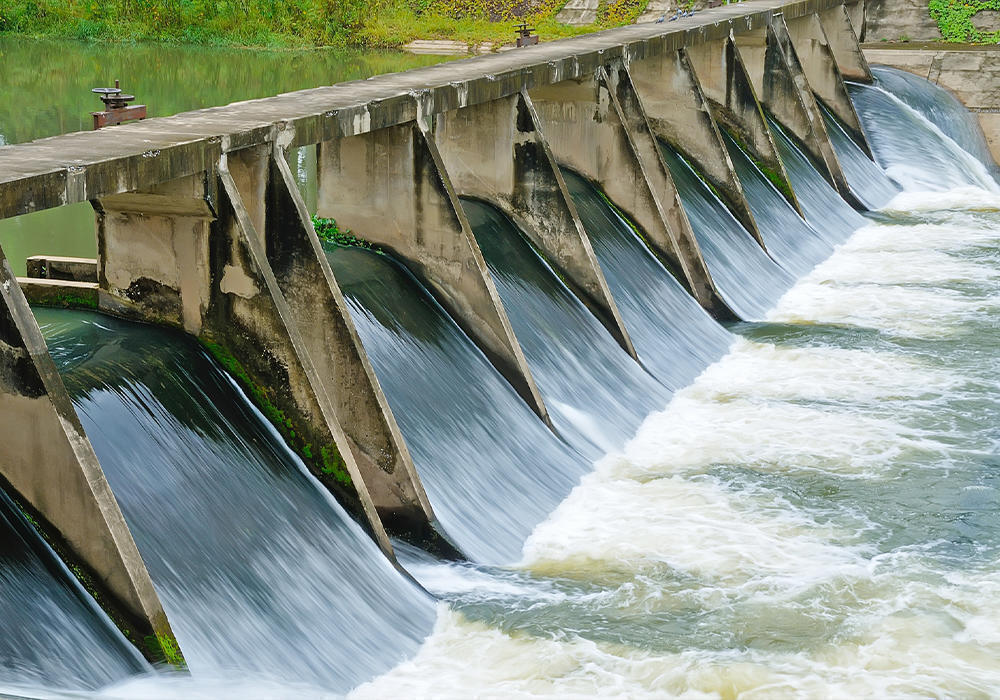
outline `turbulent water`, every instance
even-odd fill
[[[832,245],[812,226],[805,222],[784,196],[728,134],[723,133],[723,137],[742,185],[749,205],[757,223],[768,252],[788,270],[797,276],[805,274],[833,251]]]
[[[326,253],[347,300],[355,324],[415,462],[435,513],[449,536],[466,556],[480,563],[498,564],[516,562],[530,532],[563,500],[589,466],[589,462],[556,438],[445,312],[416,280],[388,257],[356,248],[331,247]]]
[[[595,187],[572,171],[564,170],[564,177],[592,245],[640,359],[644,366],[672,390],[688,385],[707,366],[725,353],[733,337],[715,322],[648,249],[628,223],[601,195]]]
[[[220,684],[233,697],[344,691],[387,669],[413,652],[429,631],[434,614],[432,601],[389,563],[366,534],[308,473],[262,416],[246,400],[227,376],[192,342],[173,333],[84,313],[38,310],[39,319],[51,351],[155,584],[192,673],[189,687],[182,685],[180,697],[203,691],[206,697],[218,697]],[[122,696],[142,695],[142,688],[125,688]]]
[[[649,412],[665,405],[669,398],[669,390],[647,373],[626,354],[597,319],[534,251],[511,222],[494,207],[479,201],[463,200],[463,204],[514,330],[556,428],[573,446],[592,458],[620,448]]]
[[[912,189],[898,196],[878,222],[865,222],[832,256],[804,277],[767,312],[764,322],[740,327],[743,338],[662,411],[649,417],[622,454],[607,456],[529,540],[520,567],[500,572],[425,563],[418,575],[431,589],[453,602],[416,658],[356,692],[356,697],[419,696],[584,697],[992,697],[1000,685],[1000,573],[1000,399],[997,313],[1000,309],[1000,196],[963,189],[932,195]],[[868,128],[909,128],[902,122],[890,122]]]
[[[704,258],[719,292],[735,313],[744,319],[759,319],[795,281],[793,275],[767,255],[757,242],[735,218],[728,209],[680,156],[666,144],[661,144],[661,150],[668,165]]]
[[[0,491],[0,660],[0,694],[39,686],[70,688],[95,688],[145,670],[148,666],[132,645],[118,631],[41,538],[10,499]]]

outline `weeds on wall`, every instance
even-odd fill
[[[931,16],[937,23],[943,38],[949,42],[972,43],[1000,43],[1000,30],[991,32],[985,32],[976,27],[973,18],[981,12],[988,11],[1000,12],[1000,0],[975,0],[971,2],[964,2],[960,0],[929,0],[929,11]]]

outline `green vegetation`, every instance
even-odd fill
[[[97,310],[98,306],[97,295],[87,296],[82,296],[67,292],[56,294],[31,302],[40,306],[85,309]]]
[[[291,419],[272,402],[270,391],[254,382],[247,371],[228,349],[204,337],[198,338],[206,351],[241,385],[268,420],[274,425],[289,446],[299,454],[307,464],[311,464],[323,474],[329,476],[340,485],[349,487],[353,483],[339,450],[332,444],[321,447],[319,464],[316,463],[312,443],[307,442],[301,431],[297,430]]]
[[[555,22],[555,16],[566,0],[6,0],[0,4],[0,33],[54,36],[91,40],[123,42],[150,41],[198,44],[219,44],[275,48],[314,46],[381,48],[397,47],[415,39],[451,39],[474,43],[490,42],[496,45],[513,42],[515,25],[525,21],[535,28],[543,39],[559,38],[633,22],[645,7],[647,0],[603,0],[597,24],[587,27],[572,27]]]
[[[322,218],[313,215],[312,221],[316,232],[321,241],[338,245],[356,247],[367,249],[377,253],[381,252],[370,242],[354,235],[350,230],[341,230],[334,219]]]
[[[948,42],[971,43],[985,43],[994,44],[1000,42],[1000,30],[992,32],[984,32],[977,28],[973,21],[974,16],[983,11],[989,11],[1000,12],[1000,0],[973,0],[969,2],[961,0],[929,0],[929,11],[931,16],[937,23],[943,37]]]
[[[155,662],[165,662],[178,669],[185,669],[187,666],[176,639],[173,635],[161,634],[156,634],[155,636],[149,635],[144,638],[144,642],[148,657]]]

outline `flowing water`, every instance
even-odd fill
[[[597,257],[641,361],[648,370],[670,389],[675,390],[687,385],[710,364],[726,353],[733,337],[714,321],[649,250],[621,214],[615,210],[594,186],[572,171],[564,170],[563,175]]]
[[[791,137],[787,135],[775,121],[768,119],[779,154],[786,168],[790,181],[806,220],[828,243],[834,246],[839,245],[854,231],[865,223],[865,219],[841,198],[839,194],[813,166],[809,159]]]
[[[956,115],[950,101],[956,99],[924,81],[919,81],[924,87],[922,92],[898,71],[890,69],[876,69],[877,82],[872,85],[850,84],[850,91],[858,113],[866,129],[876,160],[883,166],[890,177],[906,189],[920,191],[946,191],[964,187],[972,188],[970,194],[983,190],[990,192],[1000,192],[993,175],[997,166],[987,167],[982,160],[988,153],[970,152],[962,147],[983,138],[980,131],[976,140],[967,133],[978,126],[970,122],[970,116],[963,108],[960,116]],[[902,90],[901,96],[894,93],[894,89]]]
[[[820,107],[833,148],[853,195],[869,210],[879,209],[891,200],[900,190],[887,176],[884,170],[869,158],[848,133],[836,117],[827,109],[820,104]]]
[[[373,542],[318,483],[219,367],[192,341],[169,332],[81,312],[38,310],[37,314],[53,356],[146,563],[192,673],[192,681],[222,683],[236,696],[254,690],[259,697],[273,697],[276,686],[286,693],[343,692],[385,670],[412,653],[427,634],[434,614],[432,600],[390,564]]]
[[[994,160],[977,118],[965,108],[953,94],[941,87],[907,71],[886,66],[873,66],[871,70],[878,86],[912,109],[957,143],[964,151],[972,155],[982,163],[995,179],[1000,178],[1000,168]],[[858,96],[862,91],[860,84],[848,83],[852,98],[857,104]]]
[[[415,658],[355,692],[354,697],[773,697],[993,697],[1000,686],[1000,514],[1000,354],[1000,265],[1000,196],[962,188],[932,195],[910,188],[875,222],[865,222],[832,256],[803,278],[766,313],[764,322],[738,327],[742,337],[728,354],[673,398],[666,410],[649,416],[622,454],[606,456],[529,540],[520,566],[501,572],[424,562],[417,576],[452,605],[440,614],[435,632]],[[876,127],[908,133],[908,123],[890,122]]]
[[[532,248],[509,219],[492,206],[476,200],[463,200],[463,205],[512,325],[555,426],[575,448],[591,458],[619,449],[648,413],[665,405],[669,398],[669,390],[654,379],[629,357],[602,325]]]
[[[668,165],[689,220],[715,284],[724,299],[737,315],[744,319],[760,319],[777,300],[794,283],[794,277],[767,254],[684,159],[666,144],[661,144],[661,150]]]
[[[526,537],[567,495],[591,464],[555,437],[425,289],[395,261],[367,250],[331,246],[326,253],[349,305],[351,315],[405,439],[436,514],[445,531],[468,558],[485,564],[503,564],[518,561]]]
[[[96,688],[149,669],[132,644],[123,637],[70,572],[39,536],[20,511],[4,492],[0,491],[0,661],[0,693],[26,691],[31,687]]]
[[[815,229],[804,220],[783,195],[768,179],[753,161],[727,133],[723,132],[723,137],[752,212],[756,220],[766,247],[772,256],[794,275],[800,276],[810,270],[832,252],[832,245]]]

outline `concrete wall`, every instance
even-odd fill
[[[863,40],[867,42],[894,41],[942,41],[942,36],[936,21],[930,18],[928,0],[864,0],[865,27]]]
[[[680,246],[681,236],[693,241],[693,234],[678,202],[676,189],[657,149],[624,66],[610,68],[617,77],[613,85],[606,70],[578,79],[565,81],[533,90],[529,94],[542,124],[547,141],[556,160],[594,182],[629,219],[638,226],[654,251],[666,259],[683,285],[709,309],[723,305],[696,245]],[[667,211],[681,215],[672,220]],[[626,116],[625,109],[633,110],[632,117]]]

